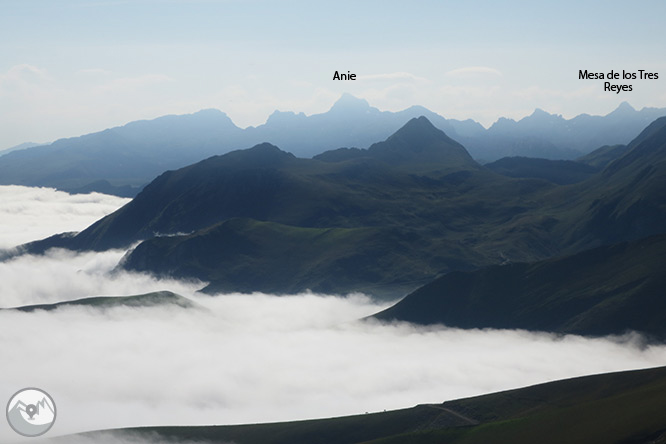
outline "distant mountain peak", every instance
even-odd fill
[[[276,153],[280,153],[289,155],[291,154],[282,150],[278,147],[268,142],[263,142],[245,150],[241,150],[239,151],[257,152]]]
[[[112,128],[112,130],[116,130],[124,128],[136,128],[137,126],[147,128],[155,128],[155,125],[163,124],[167,124],[170,130],[172,131],[183,126],[193,125],[213,126],[211,127],[237,128],[229,116],[224,112],[218,109],[212,108],[203,109],[193,113],[178,115],[167,115],[149,120],[140,120],[131,122],[121,127]],[[158,131],[164,131],[161,127]]]
[[[195,115],[206,115],[215,116],[215,115],[219,116],[223,115],[226,116],[228,115],[224,112],[218,109],[214,108],[204,108],[192,114]]]
[[[614,115],[631,113],[635,113],[636,109],[631,106],[627,101],[623,101],[616,109],[609,114],[610,115]]]
[[[562,116],[557,114],[552,114],[540,108],[535,108],[534,112],[529,116],[524,118],[524,120],[538,120],[542,121],[555,120],[564,120]]]
[[[305,120],[308,117],[302,112],[298,113],[298,114],[292,111],[282,111],[276,110],[268,117],[266,124],[282,124],[288,122],[296,122]]]
[[[438,129],[424,116],[410,119],[408,122],[391,136],[386,140],[390,140],[394,138],[401,139],[421,139],[428,138],[426,139],[439,138],[445,139],[448,141],[452,141],[444,132]]]
[[[449,137],[442,131],[437,129],[424,115],[410,120],[401,128],[383,142],[374,144],[369,148],[369,152],[392,163],[414,162],[421,163],[425,162],[441,164],[450,167],[468,167],[476,165],[463,146]]]
[[[274,166],[281,163],[295,159],[293,154],[282,150],[276,146],[266,142],[253,146],[252,148],[233,151],[217,157],[229,161],[238,163],[245,165],[257,167]]]
[[[343,93],[341,97],[334,103],[330,110],[331,111],[365,111],[371,108],[368,102],[364,99],[358,98],[348,93]]]

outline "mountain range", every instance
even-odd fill
[[[627,144],[651,121],[666,114],[666,109],[647,108],[637,111],[625,102],[607,116],[580,115],[570,120],[538,110],[531,115],[518,121],[502,118],[487,129],[472,120],[447,119],[418,105],[399,112],[380,111],[361,99],[345,94],[327,112],[308,116],[291,112],[274,112],[263,125],[241,129],[223,112],[210,109],[187,115],[162,117],[149,121],[138,121],[122,126],[78,137],[58,140],[50,144],[13,151],[0,157],[0,184],[10,184],[53,187],[70,192],[98,191],[132,197],[146,184],[166,170],[177,169],[209,157],[268,141],[299,157],[309,158],[330,150],[341,148],[366,148],[376,141],[385,139],[414,117],[424,116],[449,136],[464,145],[472,157],[484,163],[508,156],[520,156],[570,160],[590,152],[604,145]]]
[[[390,137],[365,149],[338,149],[304,160],[267,143],[213,157],[178,170],[165,172],[143,189],[131,202],[77,234],[59,235],[23,246],[20,251],[38,253],[55,246],[79,250],[102,250],[139,244],[126,255],[118,267],[165,276],[200,279],[209,283],[204,292],[213,293],[232,291],[286,293],[308,290],[332,293],[362,291],[379,298],[395,299],[439,277],[444,280],[463,274],[489,293],[454,286],[449,295],[441,292],[434,282],[418,291],[438,290],[418,308],[436,317],[426,321],[456,324],[436,310],[439,298],[458,298],[470,313],[477,313],[473,301],[490,305],[494,284],[517,290],[500,303],[509,311],[526,306],[544,318],[529,325],[503,313],[504,328],[525,328],[591,334],[618,333],[641,326],[625,307],[638,305],[651,318],[640,331],[662,337],[659,297],[652,295],[664,262],[664,243],[654,239],[642,245],[639,240],[666,232],[666,118],[657,119],[602,169],[581,182],[564,186],[542,179],[505,177],[475,162],[463,146],[432,125],[424,116],[410,121]],[[562,269],[587,270],[570,284],[581,285],[581,291],[571,295],[560,315],[549,312],[549,295],[564,283]],[[613,305],[601,328],[573,318],[584,316]],[[626,261],[647,261],[641,269],[622,274],[618,271]],[[479,312],[467,326],[489,326]],[[401,314],[392,318],[424,322]],[[599,292],[587,288],[599,281]],[[510,296],[526,299],[514,305]],[[584,251],[599,247],[608,248],[588,253]],[[525,281],[531,274],[540,278]]]
[[[37,143],[31,142],[26,142],[9,148],[1,149],[0,152],[0,156],[7,154],[11,152],[35,147],[37,146],[44,145],[44,144]]]
[[[35,253],[56,245],[79,250],[121,248],[142,241],[123,261],[123,268],[181,277],[195,277],[211,283],[206,291],[266,291],[282,293],[306,290],[333,292],[362,291],[393,298],[439,274],[453,270],[474,268],[500,261],[503,238],[488,233],[488,227],[499,226],[536,203],[537,194],[555,186],[545,181],[511,179],[492,173],[475,162],[462,147],[422,117],[411,121],[389,138],[351,156],[332,159],[299,159],[268,143],[214,157],[182,169],[163,173],[143,190],[133,201],[74,236],[60,236],[23,247]],[[513,240],[521,239],[534,246],[505,253],[520,260],[547,257],[554,246],[533,239],[531,233],[516,233]]]

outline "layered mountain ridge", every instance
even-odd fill
[[[501,119],[488,129],[471,120],[447,119],[420,106],[414,106],[399,112],[380,111],[361,100],[345,93],[328,112],[309,116],[299,113],[275,111],[265,124],[244,129],[237,127],[224,112],[216,110],[205,110],[192,114],[177,116],[165,116],[149,121],[139,121],[84,136],[59,140],[48,145],[22,149],[0,156],[0,184],[9,184],[52,187],[71,192],[101,191],[124,196],[134,196],[147,183],[166,170],[177,169],[209,157],[265,142],[269,142],[299,157],[311,157],[340,147],[365,148],[380,140],[384,140],[411,119],[423,115],[436,127],[465,146],[473,158],[486,162],[509,156],[542,157],[552,159],[572,159],[604,145],[629,143],[650,121],[666,114],[666,109],[647,108],[637,111],[625,104],[606,116],[581,115],[569,120],[538,110],[532,115],[518,121]]]
[[[229,291],[287,293],[309,290],[331,293],[362,291],[381,298],[397,298],[441,275],[455,271],[466,272],[500,264],[529,263],[578,253],[593,248],[664,233],[666,181],[666,118],[656,120],[628,145],[625,154],[576,185],[559,186],[543,179],[511,178],[499,175],[475,162],[462,146],[422,117],[411,120],[393,135],[365,150],[335,150],[310,159],[300,159],[268,143],[213,157],[181,169],[161,174],[127,205],[76,235],[59,236],[22,247],[25,252],[39,252],[55,246],[80,250],[126,248],[139,241],[120,266],[165,276],[196,278],[209,283],[205,290],[210,293]],[[604,279],[602,269],[595,278]]]

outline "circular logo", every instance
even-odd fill
[[[34,437],[42,435],[48,431],[55,422],[56,414],[56,407],[54,402],[50,395],[42,390],[37,388],[27,388],[17,392],[12,396],[7,405],[7,420],[12,429],[19,434],[28,437]]]

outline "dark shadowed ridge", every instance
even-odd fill
[[[188,233],[208,226],[231,217],[248,217],[263,219],[270,210],[267,205],[278,190],[284,178],[279,172],[280,167],[297,160],[292,154],[284,152],[265,142],[250,149],[236,151],[220,156],[215,156],[179,170],[165,172],[152,182],[132,201],[117,211],[95,223],[72,239],[71,246],[75,249],[105,250],[111,248],[125,247],[136,241],[164,234]]]
[[[437,163],[448,169],[462,169],[478,167],[476,163],[462,145],[450,138],[442,131],[434,127],[426,117],[422,116],[411,120],[397,132],[389,137],[386,141],[377,143],[369,147],[368,152],[372,155],[388,163],[396,165],[407,165],[427,163]]]
[[[592,167],[602,169],[606,167],[609,163],[625,154],[629,148],[627,145],[605,145],[584,156],[580,157],[575,161],[586,164]]]
[[[474,169],[478,168],[478,164],[474,161],[462,145],[449,137],[442,131],[434,127],[425,116],[412,119],[396,132],[384,141],[372,144],[367,150],[343,148],[327,152],[314,157],[314,159],[330,162],[337,162],[365,157],[376,159],[398,168],[408,168],[414,172],[432,170],[453,170]]]
[[[420,324],[442,324],[452,327],[538,330],[558,333],[598,336],[638,331],[660,341],[666,340],[666,300],[662,290],[666,285],[664,266],[666,262],[666,234],[641,240],[593,249],[571,256],[532,263],[519,263],[489,267],[470,272],[452,272],[420,288],[390,308],[374,316],[378,319],[404,321]]]
[[[563,251],[572,252],[587,248],[641,238],[652,235],[662,233],[666,230],[666,160],[666,117],[657,120],[648,126],[637,138],[630,143],[625,154],[608,164],[602,172],[570,189],[560,190],[560,199],[569,199],[570,203],[569,208],[560,208],[560,216],[564,222],[557,230],[568,247]]]
[[[298,443],[343,444],[371,443],[380,444],[416,443],[423,444],[461,443],[472,444],[532,444],[537,443],[552,444],[571,443],[592,444],[623,443],[663,443],[666,437],[666,367],[620,372],[575,378],[437,404],[425,404],[407,409],[336,418],[278,423],[225,426],[148,427],[86,433],[81,435],[94,442],[112,438],[154,442],[195,442],[203,444],[230,442],[238,444],[289,444]],[[72,437],[67,436],[51,440],[56,443],[67,443]]]
[[[604,177],[607,178],[623,170],[627,173],[637,173],[636,168],[643,168],[645,164],[663,161],[666,156],[666,144],[663,143],[666,138],[666,117],[663,117],[653,122],[639,134],[639,136],[630,143],[627,154],[619,158],[608,165],[604,172]]]

